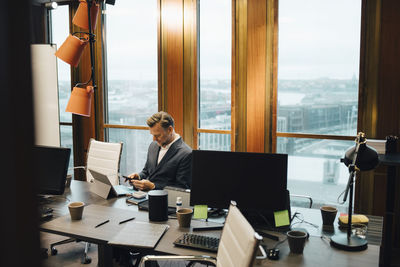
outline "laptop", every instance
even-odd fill
[[[182,198],[182,208],[192,208],[190,205],[190,189],[184,189],[176,187],[168,186],[167,185],[164,189],[168,194],[168,215],[175,215],[176,209],[176,200],[178,196]],[[138,204],[138,209],[148,211],[149,208],[148,201],[145,201]]]
[[[166,186],[164,189],[168,194],[168,207],[176,207],[176,203],[177,197],[181,197],[182,201],[182,208],[192,208],[190,205],[190,189],[185,189],[177,187],[170,186]]]
[[[89,170],[94,179],[90,189],[91,189],[91,191],[102,197],[106,199],[110,197],[111,196],[126,196],[127,194],[131,194],[134,192],[133,188],[123,185],[112,185],[107,175],[98,172],[90,169]]]

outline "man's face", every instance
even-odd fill
[[[161,123],[157,123],[152,127],[150,129],[150,134],[153,135],[153,140],[157,142],[159,146],[165,147],[164,146],[169,144],[172,141],[173,135],[172,136],[173,129],[170,125],[168,129],[164,129],[160,124]]]

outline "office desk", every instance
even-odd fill
[[[334,267],[343,266],[349,267],[370,266],[378,266],[381,240],[382,234],[382,217],[376,216],[368,216],[370,220],[368,226],[368,250],[357,252],[349,252],[337,249],[330,246],[329,237],[336,233],[347,231],[344,229],[339,229],[336,217],[334,226],[322,227],[322,220],[320,210],[294,207],[292,207],[292,215],[296,212],[300,213],[305,222],[297,223],[301,221],[297,219],[292,220],[295,223],[292,228],[303,228],[307,230],[310,235],[309,239],[306,243],[303,254],[299,255],[290,253],[287,241],[279,245],[278,248],[280,251],[280,259],[277,261],[267,259],[260,261],[256,261],[256,266],[322,266],[326,267],[330,266]],[[277,242],[264,237],[263,242],[268,248],[272,248]],[[268,232],[277,236],[282,240],[285,238],[285,234]],[[308,223],[314,224],[319,227],[316,227]]]
[[[369,244],[368,249],[360,252],[345,252],[331,247],[328,241],[320,238],[318,232],[312,234],[305,247],[304,254],[300,255],[291,254],[286,241],[278,247],[280,250],[280,259],[277,261],[267,259],[263,260],[256,260],[255,266],[355,266],[377,266],[379,258],[379,245]],[[98,221],[111,216],[118,220],[132,216],[136,216],[136,220],[148,221],[148,216],[147,212],[139,211],[136,205],[127,205],[124,198],[114,198],[105,200],[93,194],[89,190],[89,186],[86,182],[72,181],[70,189],[66,189],[65,198],[57,198],[46,206],[52,206],[56,215],[60,218],[64,215],[68,214],[67,201],[66,197],[71,201],[82,201],[88,204],[95,204],[98,206],[104,206],[103,211],[98,214]],[[57,218],[53,220],[42,224],[40,230],[48,232],[73,237],[77,237],[82,240],[98,244],[99,266],[111,266],[112,256],[112,251],[111,246],[107,243],[113,231],[110,230],[112,225],[103,225],[100,229],[104,226],[102,233],[97,236],[97,231],[91,231],[87,233],[80,232],[76,229],[68,228],[60,224],[56,224]],[[217,256],[212,253],[175,247],[172,242],[184,232],[190,232],[190,229],[180,229],[176,219],[170,219],[166,222],[161,222],[168,224],[170,227],[153,250],[144,250],[145,253],[154,254],[195,255],[204,255]],[[312,219],[319,210],[301,209],[306,221],[315,220],[317,219]],[[196,220],[192,220],[192,226],[200,226],[206,224],[213,224],[215,223]],[[269,248],[273,247],[276,241],[270,240],[265,237],[263,241]],[[198,232],[207,235],[220,236],[220,231]],[[85,206],[84,217],[86,212],[91,212],[91,208]],[[117,209],[110,209],[106,207],[112,207]],[[304,225],[296,225],[299,227],[304,227]],[[315,214],[310,217],[309,214]]]
[[[71,181],[71,188],[66,189],[63,197],[55,197],[46,206],[54,208],[55,218],[47,222],[42,223],[39,228],[41,231],[75,238],[98,245],[98,266],[112,266],[112,246],[108,243],[122,227],[131,222],[119,225],[118,222],[128,218],[135,217],[135,221],[148,222],[148,213],[143,211],[138,211],[137,205],[128,205],[125,201],[125,197],[105,200],[90,192],[88,183],[79,181]],[[191,228],[179,228],[178,223],[176,219],[170,219],[166,222],[160,222],[163,224],[168,224],[170,227],[163,236],[156,246],[152,249],[137,248],[146,253],[156,254],[197,255],[202,255],[206,252],[195,250],[190,250],[176,247],[171,243],[185,232],[189,232]],[[89,205],[84,208],[82,220],[78,221],[71,221],[67,205],[69,201],[82,201]],[[192,226],[217,225],[217,223],[192,220]],[[109,218],[110,222],[94,229],[95,225]],[[220,236],[220,231],[207,231],[207,235]],[[207,253],[207,255],[216,256],[215,253]]]

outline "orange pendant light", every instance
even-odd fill
[[[68,112],[79,115],[83,116],[90,117],[91,113],[91,104],[92,96],[94,92],[94,90],[93,86],[87,86],[86,88],[74,87],[72,92],[68,103],[66,108],[66,112]]]
[[[88,5],[86,0],[79,0],[80,3],[76,13],[75,14],[72,21],[73,23],[74,24],[84,29],[89,30],[88,15]],[[91,21],[92,31],[96,28],[97,22],[97,18],[99,11],[99,4],[93,1],[91,8],[91,14],[90,12]]]
[[[75,67],[77,67],[79,63],[80,59],[81,56],[85,47],[88,43],[88,38],[86,37],[81,39],[75,36],[70,34],[58,50],[56,51],[55,55],[62,60],[71,65]]]

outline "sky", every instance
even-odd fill
[[[359,68],[360,38],[361,10],[361,0],[280,0],[279,5],[278,78],[283,79],[314,79],[324,77],[343,79],[351,79],[354,74],[358,77]]]
[[[361,14],[361,0],[279,0],[278,79],[314,79],[324,77],[340,79],[351,79],[355,74],[358,78],[359,64],[360,30]],[[109,79],[153,79],[157,77],[157,0],[118,0],[115,5],[106,5],[106,28],[108,71]],[[231,70],[231,17],[231,0],[200,0],[200,74],[202,78],[213,79],[229,79]],[[68,35],[68,10],[66,6],[59,6],[53,13],[53,40],[59,47]],[[60,79],[69,79],[69,66],[62,62],[59,66]]]

